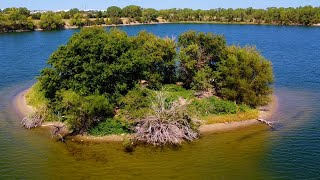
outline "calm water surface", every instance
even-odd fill
[[[158,149],[139,147],[132,153],[126,153],[122,151],[122,145],[117,143],[96,144],[78,143],[69,142],[65,144],[52,140],[49,132],[39,129],[29,131],[22,129],[19,123],[21,118],[12,107],[12,99],[17,93],[31,85],[42,68],[46,66],[46,62],[51,53],[60,45],[66,43],[69,37],[79,30],[68,30],[48,32],[35,32],[0,34],[0,179],[95,179],[99,178],[120,179],[138,178],[153,179],[299,179],[320,179],[320,47],[320,28],[312,27],[301,27],[237,25],[191,24],[167,24],[163,25],[131,26],[119,28],[133,36],[142,30],[152,32],[162,37],[172,37],[177,38],[179,34],[188,30],[194,30],[224,34],[229,44],[246,45],[254,45],[273,63],[276,81],[275,86],[275,92],[279,99],[279,108],[272,118],[277,122],[277,128],[272,131],[264,126],[259,125],[230,132],[208,135],[193,143],[184,145],[179,149]]]

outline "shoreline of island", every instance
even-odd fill
[[[231,122],[208,124],[201,125],[199,128],[199,131],[201,135],[213,134],[214,133],[226,132],[258,124],[261,123],[256,119],[252,119],[250,120],[246,120]],[[70,139],[71,141],[82,142],[94,142],[98,143],[105,142],[122,142],[126,137],[127,139],[129,135],[123,134],[121,135],[109,135],[103,136],[81,135],[71,136]],[[34,111],[32,107],[27,104],[25,95],[30,88],[29,88],[22,91],[15,96],[13,102],[13,106],[15,110],[21,117],[25,117]],[[272,115],[278,107],[278,101],[276,96],[272,94],[272,101],[267,105],[259,108],[259,119],[270,119]],[[63,124],[64,123],[58,122],[44,122],[41,127],[44,128],[48,128]]]

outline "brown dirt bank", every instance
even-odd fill
[[[252,119],[253,120],[248,120],[235,122],[225,123],[220,123],[205,125],[200,126],[199,130],[201,134],[208,134],[229,131],[261,123],[256,120]],[[100,137],[85,135],[79,135],[71,137],[71,141],[86,142],[120,142],[127,136],[123,135],[111,135]],[[14,99],[13,104],[15,108],[16,112],[22,116],[26,116],[34,111],[34,109],[26,103],[25,94],[30,89],[26,89],[18,94]],[[270,119],[273,112],[275,112],[278,106],[277,98],[274,94],[272,97],[272,102],[266,106],[260,107],[259,116],[260,119]],[[61,124],[61,122],[47,122],[43,123],[42,127],[48,127]]]

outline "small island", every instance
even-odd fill
[[[169,38],[160,38],[151,33],[143,31],[136,36],[129,36],[123,31],[116,29],[107,31],[100,27],[92,27],[83,29],[71,37],[67,44],[60,47],[51,55],[48,61],[49,67],[42,70],[37,82],[26,93],[26,103],[32,107],[33,111],[21,121],[25,128],[39,127],[49,121],[54,128],[54,134],[62,138],[66,136],[87,135],[99,137],[109,135],[120,135],[126,134],[130,143],[136,143],[151,144],[156,146],[171,145],[178,145],[185,141],[192,141],[198,138],[203,128],[207,125],[218,123],[235,122],[250,120],[249,124],[259,119],[259,107],[268,104],[272,97],[272,90],[270,86],[273,82],[272,63],[267,60],[253,47],[228,46],[223,35],[190,31],[181,34],[177,40]]]

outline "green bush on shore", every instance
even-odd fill
[[[98,136],[102,136],[115,134],[117,135],[121,134],[125,134],[131,132],[129,126],[129,125],[122,123],[118,120],[113,118],[109,118],[104,121],[101,122],[91,128],[90,128],[89,132],[91,135]]]

